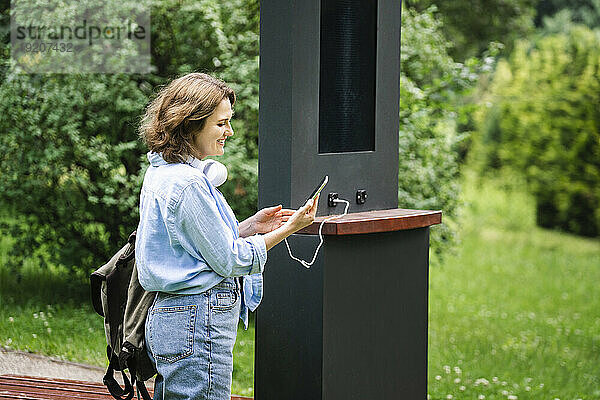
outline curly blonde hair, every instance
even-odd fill
[[[191,73],[173,80],[159,91],[154,99],[148,105],[139,127],[139,135],[152,152],[161,153],[164,160],[169,163],[186,162],[189,156],[193,156],[195,152],[192,144],[196,134],[200,132],[204,126],[207,117],[211,115],[222,100],[229,98],[232,108],[236,99],[234,91],[226,85],[226,83],[210,75],[202,73]]]

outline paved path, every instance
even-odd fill
[[[0,347],[0,375],[6,375],[10,374],[54,378],[68,379],[95,382],[102,382],[105,370],[99,367],[65,361],[49,357],[20,351],[10,350]]]

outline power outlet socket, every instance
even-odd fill
[[[338,199],[338,194],[336,193],[329,193],[328,196],[328,206],[330,207],[334,207],[338,204],[333,201]]]

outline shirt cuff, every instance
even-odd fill
[[[258,234],[245,238],[252,243],[254,251],[254,261],[252,265],[251,269],[248,274],[250,275],[264,272],[264,267],[266,263],[267,259],[267,253],[266,244],[263,235]]]

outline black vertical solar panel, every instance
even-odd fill
[[[321,18],[319,118],[319,153],[331,153],[375,150],[375,72],[376,62],[377,2],[373,0],[321,0]]]

